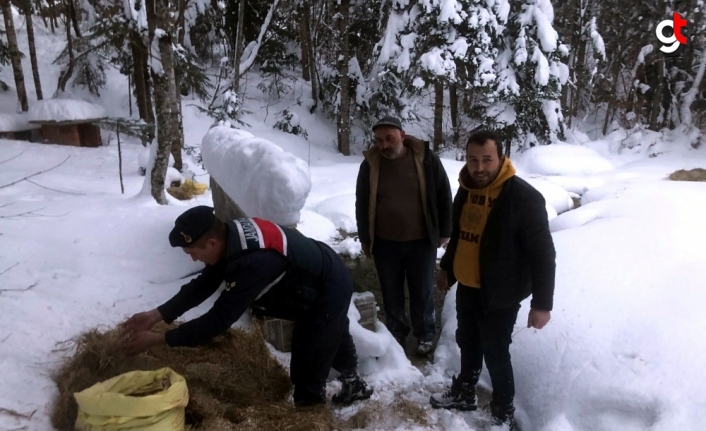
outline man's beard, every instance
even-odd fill
[[[387,148],[389,149],[386,149],[382,150],[382,156],[386,158],[387,159],[392,160],[396,159],[400,157],[400,154],[398,153],[393,149]]]

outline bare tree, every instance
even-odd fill
[[[451,120],[453,131],[453,142],[454,148],[457,148],[459,143],[459,120],[458,103],[457,84],[453,81],[449,86],[449,96],[450,112]]]
[[[340,0],[339,5],[339,11],[337,15],[338,25],[339,46],[338,59],[339,86],[340,96],[339,95],[340,105],[338,115],[338,150],[345,155],[350,155],[350,81],[349,72],[350,52],[348,31],[350,12],[350,0]]]
[[[15,84],[20,105],[23,112],[28,111],[28,101],[25,86],[24,76],[22,68],[21,55],[18,46],[12,12],[11,0],[1,0],[1,3],[8,43]]]
[[[316,68],[316,54],[314,48],[314,43],[312,39],[310,12],[310,7],[308,3],[303,2],[300,8],[301,18],[300,22],[303,76],[305,80],[310,82],[311,88],[311,95],[313,102],[310,112],[313,113],[318,105],[318,74]]]
[[[151,194],[159,204],[167,204],[164,184],[170,152],[174,142],[179,140],[178,133],[178,125],[173,122],[173,114],[178,111],[176,96],[172,41],[174,28],[169,6],[169,0],[149,0],[146,4],[149,12],[148,17],[155,20],[150,26],[155,29],[157,22],[163,31],[158,34],[154,31],[161,65],[161,70],[152,67],[152,78],[154,82],[154,94],[157,117],[157,149],[151,172]]]
[[[141,35],[138,31],[134,29],[130,31],[130,44],[133,63],[132,78],[134,85],[134,94],[140,118],[148,124],[155,124],[155,121],[148,64],[147,47]],[[154,139],[154,132],[152,129],[147,136],[147,140],[151,143]],[[148,142],[143,142],[144,146]]]
[[[37,61],[36,48],[34,35],[33,18],[33,8],[31,0],[24,0],[23,3],[25,14],[27,29],[27,33],[31,64],[36,95],[38,100],[42,100],[43,98],[39,69]]]
[[[443,99],[444,88],[443,81],[439,76],[434,84],[435,95],[434,112],[434,122],[433,147],[435,152],[438,152],[441,146],[443,139],[442,123],[443,117]]]
[[[73,40],[71,32],[71,22],[67,16],[65,19],[65,28],[67,40],[67,48],[69,59],[69,61],[65,68],[60,72],[57,87],[57,93],[65,91],[66,86],[71,76],[72,76],[75,63],[75,58],[73,48]],[[63,0],[65,10],[70,12],[70,11],[75,10],[67,4],[72,0]]]
[[[232,84],[232,88],[235,93],[238,94],[240,89],[239,87],[240,81],[240,66],[242,58],[244,31],[244,21],[246,0],[240,0],[238,14],[238,23],[236,35],[234,59],[234,67],[235,71],[233,75]]]

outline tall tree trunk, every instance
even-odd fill
[[[691,110],[691,106],[695,100],[696,96],[700,89],[701,83],[706,72],[706,55],[702,54],[696,74],[692,83],[692,86],[682,99],[682,102],[680,108],[681,123],[686,126],[689,127],[693,126],[693,118]],[[694,57],[695,61],[698,57]]]
[[[18,47],[12,12],[11,4],[10,0],[2,0],[2,13],[4,18],[6,35],[8,40],[8,44],[16,89],[19,103],[23,112],[28,111],[28,101],[25,86],[24,76],[22,66],[20,53]]]
[[[24,5],[27,29],[27,33],[31,64],[37,99],[42,101],[43,97],[40,76],[38,67],[33,25],[33,15],[32,0],[24,0]]]
[[[232,89],[239,98],[240,70],[240,65],[242,57],[244,32],[244,21],[246,0],[239,0],[238,23],[236,34],[234,61],[234,69],[232,83]]]
[[[310,81],[309,59],[310,53],[309,38],[310,28],[309,30],[308,13],[304,12],[309,10],[309,6],[307,3],[303,2],[299,7],[300,22],[299,20],[300,28],[301,56],[302,77],[306,82]]]
[[[182,150],[184,146],[184,137],[182,115],[182,111],[181,72],[175,69],[174,72],[175,79],[174,84],[176,105],[177,109],[173,114],[173,121],[176,126],[176,135],[171,148],[171,153],[175,161],[174,168],[181,172],[183,171]],[[185,11],[187,0],[178,0],[178,4],[177,27],[178,31],[177,38],[177,43],[182,47],[185,36]]]
[[[442,127],[443,115],[443,99],[444,85],[442,79],[437,77],[437,82],[434,83],[435,95],[434,111],[433,138],[433,146],[434,152],[438,152],[443,141],[443,131]]]
[[[181,104],[180,80],[175,70],[174,69],[174,101],[176,109],[172,113],[172,123],[175,129],[175,135],[171,145],[171,153],[174,158],[174,168],[181,172],[183,171],[182,150],[184,146],[184,137]]]
[[[47,0],[48,7],[49,11],[49,18],[50,26],[52,34],[54,34],[55,30],[58,26],[56,20],[56,13],[54,0]]]
[[[154,112],[152,102],[152,93],[150,87],[150,81],[147,60],[147,49],[139,32],[132,30],[130,32],[130,42],[133,61],[132,79],[134,83],[134,90],[135,100],[137,105],[139,116],[145,123],[153,125],[155,124]],[[154,140],[154,130],[151,130],[147,138],[150,143]],[[143,141],[143,145],[148,144]]]
[[[608,102],[608,105],[606,110],[606,114],[602,131],[603,136],[607,134],[614,112],[615,96],[611,96]],[[620,72],[620,67],[617,63],[614,63],[615,68],[613,76],[612,88],[609,94],[613,95],[617,94],[616,93]]]
[[[571,127],[573,109],[578,96],[577,73],[576,68],[580,61],[574,49],[570,52],[567,65],[569,69],[569,73],[573,80],[562,87],[561,104],[562,111],[567,113],[567,125]],[[581,42],[582,25],[580,22],[582,19],[582,2],[568,1],[559,12],[564,14],[563,21],[566,26],[565,30],[567,34],[571,35],[570,44],[569,46],[574,47],[578,46]]]
[[[350,80],[348,71],[349,67],[350,55],[348,30],[350,11],[350,0],[339,0],[339,35],[340,41],[338,57],[338,69],[340,80],[340,103],[338,119],[338,148],[341,153],[345,155],[350,155]]]
[[[69,6],[69,13],[76,37],[81,38],[82,36],[78,20],[78,16],[75,5],[74,0],[68,0]]]
[[[73,73],[75,59],[73,49],[73,42],[71,32],[71,28],[70,21],[67,17],[65,20],[65,26],[67,41],[67,49],[69,56],[69,62],[65,69],[61,72],[58,79],[57,92],[64,92],[67,84],[69,80]],[[66,2],[64,0],[65,9],[68,9],[68,6],[66,6]]]
[[[589,84],[590,76],[585,63],[586,61],[586,53],[588,41],[583,38],[579,39],[578,50],[575,54],[574,65],[575,86],[571,90],[571,99],[569,102],[569,126],[571,126],[571,122],[574,118],[578,118],[582,92],[585,91],[590,91]]]
[[[174,122],[174,113],[178,112],[176,97],[173,57],[172,39],[173,27],[170,23],[170,15],[168,7],[168,0],[149,0],[147,4],[148,11],[156,6],[155,18],[164,32],[157,43],[161,60],[162,72],[152,70],[152,76],[154,83],[154,93],[158,127],[157,142],[157,150],[151,174],[151,194],[159,204],[167,204],[164,181],[168,165],[170,150],[175,140],[179,140],[177,126]]]
[[[449,88],[449,96],[450,112],[451,120],[453,131],[453,144],[454,148],[458,148],[459,144],[459,133],[458,110],[458,104],[457,83],[450,83]]]
[[[656,85],[652,99],[652,105],[650,109],[649,130],[658,131],[661,127],[659,120],[659,116],[663,102],[664,78],[664,60],[660,57],[656,62],[657,72]]]
[[[316,66],[316,53],[315,46],[316,46],[312,37],[310,8],[306,3],[303,9],[303,13],[306,24],[305,28],[306,30],[306,34],[305,43],[307,47],[308,57],[307,56],[308,65],[307,65],[310,76],[311,91],[311,95],[313,102],[313,104],[309,112],[313,114],[318,105],[319,95],[319,90],[318,74]],[[304,27],[304,22],[301,23]]]

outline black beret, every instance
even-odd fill
[[[187,247],[193,245],[213,224],[215,220],[214,209],[208,206],[198,206],[189,209],[179,216],[175,221],[175,226],[169,235],[169,240],[172,247]]]

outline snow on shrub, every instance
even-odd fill
[[[302,136],[303,138],[308,139],[308,134],[305,129],[301,125],[299,116],[295,113],[286,109],[277,115],[278,120],[273,127],[282,131],[296,135]]]

